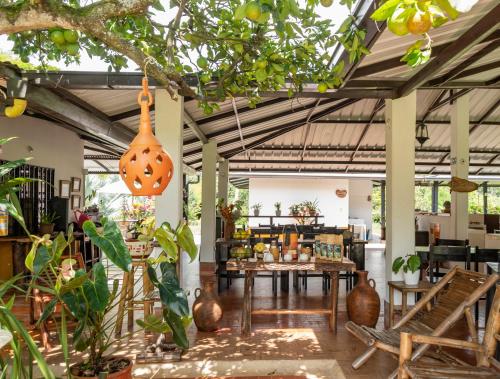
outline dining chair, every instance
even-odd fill
[[[443,246],[431,245],[429,253],[429,280],[431,283],[435,283],[439,277],[443,277],[445,274],[440,272],[440,263],[445,262],[453,261],[454,262],[461,262],[465,263],[465,269],[470,270],[471,257],[470,250],[470,246]]]
[[[435,243],[435,245],[440,246],[468,246],[469,244],[469,240],[467,239],[463,240],[451,239],[446,239],[436,238]]]
[[[473,267],[474,271],[479,272],[480,267],[479,266],[480,263],[486,263],[491,262],[500,263],[500,250],[496,249],[481,249],[478,247],[476,247],[474,253],[470,255],[473,263],[474,263]],[[479,301],[475,306],[475,316],[476,322],[479,327]],[[486,297],[483,297],[478,300],[482,301],[486,301]]]

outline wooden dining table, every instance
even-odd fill
[[[321,314],[329,316],[329,322],[330,330],[336,333],[337,329],[337,312],[339,281],[339,273],[344,271],[353,272],[356,270],[356,264],[347,258],[343,258],[342,262],[337,262],[318,260],[313,259],[307,262],[300,262],[296,261],[288,262],[281,261],[277,262],[268,262],[253,260],[240,260],[230,259],[225,266],[228,271],[245,271],[244,295],[242,312],[241,331],[242,336],[249,335],[251,331],[251,321],[252,315],[265,315],[276,314],[281,315],[304,314]],[[252,285],[254,276],[259,272],[280,271],[320,271],[330,273],[332,281],[331,292],[331,303],[329,308],[313,309],[256,309],[252,310]]]

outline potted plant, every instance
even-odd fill
[[[254,216],[259,216],[260,212],[262,208],[262,204],[261,203],[257,203],[257,204],[252,205],[251,209],[253,210]]]
[[[302,204],[304,211],[304,215],[315,216],[318,214],[319,214],[319,209],[318,200],[316,199],[313,201],[304,201]]]
[[[300,213],[300,205],[298,204],[292,204],[289,208],[290,215],[294,216],[298,216]]]
[[[240,218],[241,214],[242,202],[237,200],[234,204],[224,205],[224,199],[220,198],[217,203],[217,209],[220,215],[224,220],[224,240],[230,240],[234,234],[235,228],[235,222]]]
[[[277,202],[274,204],[275,210],[276,217],[277,216],[281,216],[281,202]]]
[[[50,235],[53,233],[55,225],[54,221],[58,219],[59,218],[56,214],[55,212],[51,214],[45,212],[41,214],[39,231],[41,235],[49,234]]]
[[[419,255],[408,255],[404,257],[397,257],[393,262],[392,266],[392,270],[395,274],[399,273],[402,267],[403,271],[404,281],[406,285],[417,285],[419,281],[421,262]]]
[[[119,294],[117,278],[113,282],[113,286],[111,292],[108,286],[109,279],[104,266],[101,262],[96,262],[88,273],[83,268],[76,271],[72,269],[75,260],[71,258],[62,258],[63,251],[70,249],[72,240],[72,229],[70,228],[67,241],[61,232],[52,242],[47,236],[35,237],[32,248],[26,258],[25,263],[31,274],[30,288],[40,288],[39,280],[48,281],[42,290],[52,294],[52,298],[45,308],[38,322],[43,322],[52,315],[58,304],[62,304],[59,336],[67,367],[73,378],[98,378],[103,373],[107,373],[109,378],[132,379],[132,361],[125,357],[106,354],[111,345],[111,337],[116,328],[121,326],[111,321]],[[102,228],[97,228],[95,224],[89,220],[84,222],[83,229],[94,245],[99,247],[104,255],[119,269],[128,272],[131,266],[131,257],[117,224],[103,217]],[[67,325],[66,320],[68,314],[77,321],[77,326],[73,333],[73,346],[75,350],[87,353],[87,358],[69,367],[69,354]]]

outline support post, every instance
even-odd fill
[[[469,94],[460,97],[451,105],[451,146],[450,155],[451,175],[464,179],[468,179],[469,171]],[[457,239],[464,240],[468,238],[468,193],[451,192],[451,226],[452,238]]]
[[[224,205],[227,205],[228,201],[228,187],[229,181],[228,183],[229,175],[229,160],[225,159],[219,162],[218,169],[218,186],[217,197],[224,199]]]
[[[433,181],[432,186],[432,212],[434,213],[438,213],[439,193],[439,182],[437,181]]]
[[[163,89],[157,89],[155,92],[155,134],[165,150],[169,153],[173,163],[173,176],[169,184],[162,194],[155,198],[156,226],[159,227],[163,222],[167,221],[175,228],[182,218],[183,206],[183,164],[182,160],[183,126],[184,122],[183,118],[184,98],[180,95],[177,101],[172,100],[167,91]]]
[[[408,96],[392,100],[386,99],[386,125],[385,130],[386,150],[387,212],[386,259],[386,280],[402,280],[402,274],[394,274],[391,269],[393,260],[413,252],[415,248],[415,216],[414,211],[415,181],[415,135],[416,113],[416,92],[412,91]],[[385,298],[388,299],[388,293]]]
[[[484,182],[482,186],[483,196],[483,213],[484,215],[488,214],[488,183],[486,182]]]
[[[382,180],[381,185],[381,239],[384,240],[386,239],[386,201],[385,203],[386,195],[386,182]]]
[[[217,154],[217,146],[215,141],[210,141],[203,145],[202,154],[202,202],[201,223],[200,274],[203,277],[214,277],[215,273],[215,247],[216,225],[216,176]]]

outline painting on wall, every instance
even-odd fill
[[[72,177],[71,180],[71,192],[80,192],[81,190],[81,179],[77,177]]]
[[[67,198],[67,200],[70,196],[70,186],[71,184],[69,180],[60,180],[59,183],[59,197],[62,198]]]
[[[77,209],[79,209],[81,205],[81,196],[79,195],[71,195],[71,208],[72,210]]]

